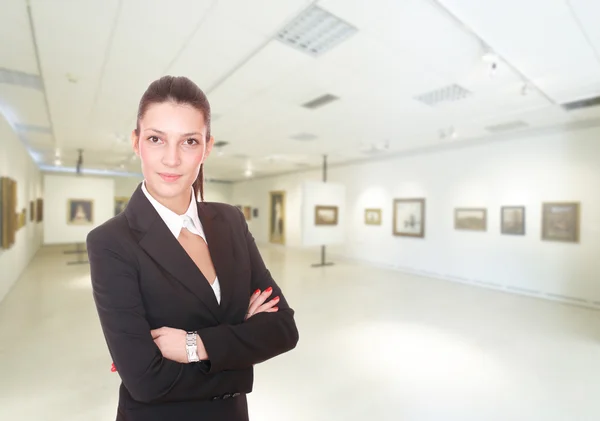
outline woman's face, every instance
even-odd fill
[[[158,199],[163,199],[169,201],[176,199],[189,200],[190,189],[197,177],[201,165],[212,150],[213,138],[207,144],[205,140],[207,130],[202,112],[189,105],[165,102],[150,105],[139,123],[139,139],[133,131],[132,138],[134,151],[140,157],[142,171],[148,190]]]

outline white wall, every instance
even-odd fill
[[[42,240],[42,224],[30,220],[30,201],[43,197],[41,175],[35,164],[19,139],[0,113],[0,175],[12,178],[17,182],[17,197],[18,205],[16,211],[20,212],[23,208],[27,208],[27,218],[26,225],[17,232],[14,246],[7,250],[0,249],[0,302],[5,297],[9,290],[19,277],[40,247]]]
[[[341,247],[329,247],[328,255],[355,259],[419,274],[553,299],[600,307],[600,141],[600,128],[540,135],[529,135],[522,138],[375,162],[330,168],[327,180],[346,184],[347,188],[347,243]],[[306,180],[320,180],[320,170],[304,173],[237,183],[234,187],[233,202],[258,207],[262,213],[260,218],[249,221],[250,227],[257,241],[268,242],[268,191],[273,190],[287,190],[287,245],[300,246],[301,183]],[[579,244],[541,241],[541,204],[545,201],[581,201],[581,236]],[[393,198],[426,197],[426,239],[392,236],[392,204]],[[455,231],[453,227],[453,211],[454,207],[486,207],[488,211],[488,232]],[[506,236],[500,234],[500,208],[504,205],[526,205],[526,236]],[[364,208],[382,207],[382,226],[365,226],[364,221]]]
[[[44,174],[44,244],[66,244],[85,243],[87,234],[95,227],[100,225],[114,216],[114,202],[115,192],[113,179],[87,176],[72,176]],[[94,200],[93,225],[67,225],[67,205],[69,199],[85,199]]]

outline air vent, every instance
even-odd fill
[[[4,68],[0,68],[0,83],[6,83],[4,84],[14,85],[43,90],[43,86],[41,78],[39,76],[22,72],[10,70]]]
[[[39,126],[26,124],[16,124],[16,130],[22,132],[31,132],[48,134],[52,134],[52,130],[48,127]]]
[[[225,141],[215,141],[214,143],[214,147],[221,148],[219,147],[223,147],[229,144],[229,142]]]
[[[300,133],[290,136],[291,139],[299,141],[311,141],[317,138],[317,136],[313,134],[309,133]]]
[[[342,20],[336,16],[317,6],[311,6],[302,12],[294,19],[278,32],[276,38],[287,45],[312,56],[317,56],[325,52],[338,45],[352,35],[357,32],[357,28]]]
[[[471,92],[464,88],[455,84],[453,84],[448,86],[416,96],[415,99],[426,104],[430,106],[435,106],[441,103],[446,102],[451,102],[464,99],[472,94]]]
[[[508,131],[522,129],[530,126],[524,121],[516,120],[518,121],[514,121],[498,124],[485,127],[485,129],[493,133],[505,132]]]
[[[304,104],[303,103],[303,107],[310,109],[315,109],[321,107],[339,99],[337,96],[330,94],[325,94],[308,102]]]
[[[565,110],[570,111],[574,110],[579,109],[594,107],[600,105],[600,95],[595,97],[588,98],[581,100],[575,101],[568,103],[562,104],[562,106]]]

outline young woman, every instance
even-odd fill
[[[253,365],[293,349],[299,338],[292,310],[265,266],[241,212],[233,206],[203,201],[203,164],[211,151],[213,140],[210,131],[210,106],[204,93],[188,78],[167,76],[153,82],[140,100],[136,130],[132,134],[133,149],[140,158],[144,180],[133,194],[124,212],[90,232],[87,241],[94,298],[109,351],[122,381],[116,419],[120,421],[223,421],[248,420],[246,395],[253,390]]]

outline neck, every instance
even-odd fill
[[[187,192],[175,197],[166,198],[158,195],[156,193],[147,183],[146,188],[153,198],[170,210],[179,215],[185,214],[189,207],[191,199],[191,196],[189,190]]]

